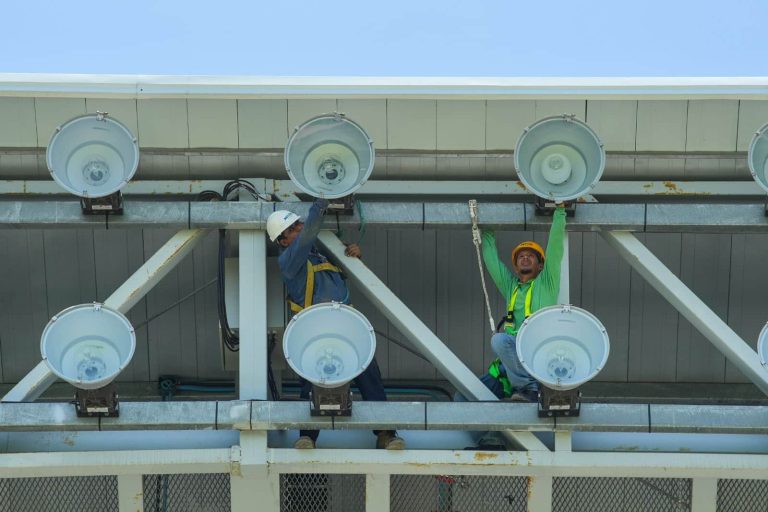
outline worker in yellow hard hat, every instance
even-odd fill
[[[554,213],[546,251],[535,241],[522,242],[514,248],[511,255],[512,272],[499,257],[494,232],[486,229],[482,231],[482,255],[488,271],[507,304],[507,312],[501,331],[492,336],[491,345],[498,359],[493,361],[485,378],[490,377],[499,381],[503,386],[497,386],[499,398],[511,395],[513,399],[538,401],[539,383],[528,374],[518,359],[515,344],[518,330],[525,318],[540,309],[557,303],[560,286],[561,263],[564,252],[563,244],[566,220],[565,208],[559,205]]]

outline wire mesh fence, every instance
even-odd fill
[[[97,477],[51,477],[8,479],[0,479],[0,512],[45,512],[49,511],[62,512],[118,512],[118,497],[117,476],[99,476]]]
[[[768,480],[746,480],[722,479],[718,481],[717,494],[717,512],[725,512],[762,511],[768,511]]]
[[[692,483],[690,479],[632,478],[602,478],[556,477],[553,481],[553,512],[644,512],[650,510],[661,512],[678,512],[691,510],[691,497]]]
[[[315,474],[281,474],[280,479],[280,512],[365,512],[365,475]]]
[[[392,475],[390,486],[390,510],[400,512],[525,512],[527,508],[527,477],[425,475]]]
[[[144,497],[143,502],[145,512],[229,512],[231,508],[230,479],[228,474],[179,474],[167,475],[163,474],[145,475],[143,479]]]

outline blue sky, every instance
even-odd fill
[[[610,1],[424,0],[352,1],[292,0],[266,2],[243,0],[211,2],[172,0],[109,1],[2,0],[3,28],[0,32],[0,72],[301,76],[333,75],[374,76],[768,76],[765,28],[768,17],[768,0],[678,0]]]

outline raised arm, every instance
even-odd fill
[[[505,299],[509,296],[514,285],[515,277],[509,269],[501,260],[498,255],[494,230],[484,229],[482,232],[482,255],[487,269],[499,291]]]
[[[303,227],[299,235],[283,252],[280,256],[280,265],[282,272],[286,277],[291,278],[295,276],[306,264],[310,251],[315,243],[323,221],[323,215],[328,206],[328,200],[317,198],[310,209]]]
[[[554,212],[547,245],[545,253],[546,257],[544,267],[539,277],[541,282],[555,293],[559,290],[560,284],[561,265],[564,253],[564,242],[566,219],[566,213],[564,207],[558,207]]]

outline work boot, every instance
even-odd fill
[[[400,437],[393,431],[381,431],[377,436],[376,449],[399,450],[403,450],[405,447],[405,441]]]
[[[539,393],[538,390],[534,389],[527,388],[522,390],[517,390],[510,396],[510,401],[515,402],[524,402],[533,403],[538,402],[538,397]]]
[[[313,439],[308,436],[301,436],[294,442],[293,448],[298,449],[313,449],[316,447]]]

